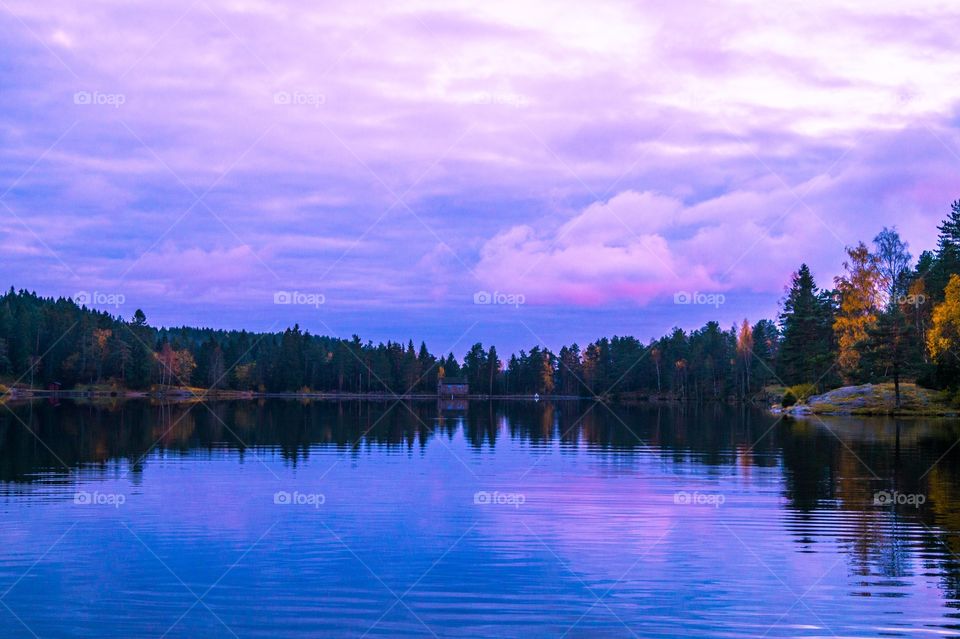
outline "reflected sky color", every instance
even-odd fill
[[[958,575],[957,454],[948,450],[957,435],[941,422],[902,423],[899,449],[893,421],[831,421],[829,428],[728,409],[598,409],[579,422],[586,405],[473,404],[467,414],[439,414],[430,403],[385,412],[385,405],[271,402],[164,409],[131,403],[106,411],[68,405],[15,409],[51,447],[43,448],[6,413],[0,420],[0,511],[0,587],[10,611],[0,609],[4,637],[47,637],[186,637],[403,636],[645,636],[913,636],[954,633]],[[921,509],[874,505],[876,489],[925,494]],[[276,493],[323,495],[323,504],[276,503]],[[124,496],[122,505],[75,503],[76,494]],[[523,496],[521,503],[477,503],[476,493]],[[718,505],[684,503],[678,494],[724,497]],[[163,445],[148,448],[169,430]]]

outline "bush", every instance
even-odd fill
[[[802,384],[798,384],[790,387],[787,390],[795,397],[796,401],[804,401],[817,393],[817,387],[813,384],[806,383]]]
[[[797,399],[793,392],[789,388],[784,394],[781,401],[781,404],[784,408],[792,406],[797,403]]]

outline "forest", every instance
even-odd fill
[[[69,298],[47,298],[12,288],[0,298],[0,382],[37,388],[106,386],[127,389],[153,389],[177,386],[244,391],[427,394],[435,392],[439,377],[465,377],[475,395],[653,396],[696,401],[751,399],[769,387],[801,385],[819,391],[855,383],[913,380],[924,387],[960,391],[960,199],[940,225],[937,246],[914,259],[895,228],[883,228],[872,241],[847,248],[842,270],[829,288],[820,286],[808,266],[800,265],[787,284],[777,319],[746,320],[725,330],[715,320],[691,332],[676,327],[670,334],[646,343],[632,336],[605,337],[587,345],[569,344],[554,352],[538,345],[503,358],[494,347],[476,343],[463,355],[431,353],[424,342],[365,342],[358,336],[347,339],[312,334],[295,325],[281,332],[267,333],[187,327],[161,328],[151,326],[140,309],[127,319],[79,305]]]

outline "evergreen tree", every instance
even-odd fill
[[[922,270],[921,275],[926,281],[926,288],[935,303],[943,302],[945,295],[945,289],[952,274],[960,274],[960,200],[952,202],[950,214],[939,226],[938,244],[935,259],[930,262],[929,267]]]
[[[877,382],[892,379],[895,391],[895,404],[898,409],[901,404],[900,383],[903,376],[916,371],[915,362],[908,357],[915,349],[911,347],[916,335],[901,308],[895,304],[889,306],[880,313],[876,322],[868,327],[863,342],[857,346],[861,354],[859,362],[861,378],[871,382]]]
[[[487,382],[486,393],[493,396],[498,390],[499,380],[501,373],[501,363],[495,346],[491,346],[487,355]]]
[[[777,372],[784,384],[817,383],[821,387],[830,382],[827,378],[835,360],[835,351],[833,341],[833,306],[829,293],[819,290],[807,265],[803,264],[793,276],[780,316],[780,327],[783,338],[780,344],[777,362]]]
[[[477,392],[488,387],[489,374],[487,358],[487,354],[482,344],[478,342],[474,344],[464,358],[463,371],[471,388]]]
[[[560,348],[558,362],[558,371],[559,385],[558,392],[567,395],[579,395],[583,394],[585,390],[582,385],[583,372],[579,346],[575,343],[568,347],[566,346]]]
[[[462,373],[460,365],[452,353],[450,353],[443,364],[444,371],[446,377],[460,377]]]
[[[776,323],[766,318],[755,323],[752,329],[754,360],[752,368],[752,377],[757,388],[762,388],[776,379],[775,372],[777,358],[780,345],[780,335]]]

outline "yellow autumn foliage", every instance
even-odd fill
[[[869,252],[866,246],[861,242],[858,246],[846,249],[850,260],[844,263],[845,275],[834,279],[840,296],[840,306],[833,325],[838,347],[838,366],[846,378],[853,374],[859,364],[860,354],[856,346],[867,337],[867,329],[876,322],[878,310],[878,296],[883,284],[881,274],[876,264],[876,260]]]
[[[932,325],[927,334],[927,341],[926,346],[931,357],[936,358],[948,352],[956,352],[960,343],[960,276],[953,274],[950,278],[949,282],[945,289],[945,300],[933,309],[932,318]]]

